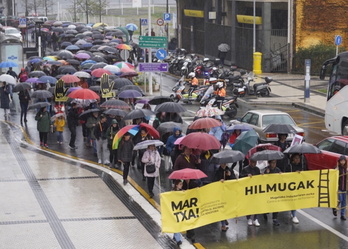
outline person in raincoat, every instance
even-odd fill
[[[11,102],[10,95],[10,86],[5,82],[3,82],[1,88],[0,86],[0,90],[1,108],[4,109],[4,114],[6,118],[7,113],[7,109],[11,108],[10,107],[10,100]]]
[[[175,152],[176,148],[176,145],[175,147],[174,143],[178,138],[182,137],[182,132],[181,128],[177,127],[174,127],[173,129],[173,133],[172,135],[168,137],[166,144],[166,148],[167,152],[170,156],[171,158],[172,164],[173,166],[178,155],[177,156]]]
[[[157,176],[158,178],[159,173],[159,169],[161,164],[161,159],[160,155],[155,146],[156,145],[149,145],[147,149],[144,153],[141,160],[145,165],[144,175],[147,179],[147,185],[150,197],[151,199],[154,195],[153,191],[154,183]],[[147,167],[152,164],[156,165],[155,166],[155,172],[148,172]]]
[[[37,113],[35,117],[35,119],[37,122],[37,129],[39,132],[40,142],[40,146],[48,148],[47,140],[48,134],[50,131],[50,116],[48,112],[46,107],[42,107]]]

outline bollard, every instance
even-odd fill
[[[305,73],[304,90],[304,102],[306,103],[310,102],[310,79],[311,79],[310,75],[311,63],[311,59],[305,59]]]
[[[255,52],[253,55],[253,70],[254,74],[262,74],[262,53],[260,52]]]

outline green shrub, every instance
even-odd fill
[[[322,44],[323,43],[305,48],[299,48],[297,52],[295,54],[293,60],[293,73],[299,73],[304,74],[305,64],[305,59],[311,59],[311,75],[319,75],[322,64],[328,59],[332,58],[336,56],[336,46],[334,45],[330,45]],[[341,52],[345,51],[345,48],[341,47],[339,47],[339,52]]]

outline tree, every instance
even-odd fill
[[[101,16],[106,13],[106,7],[108,7],[108,1],[106,0],[100,0],[96,1],[90,0],[73,0],[76,1],[75,8],[75,13],[82,13],[86,14],[87,20],[87,24],[88,22],[88,16],[91,15],[98,15],[99,17],[100,23],[101,21]]]

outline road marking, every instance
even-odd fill
[[[348,236],[345,235],[339,232],[328,225],[317,219],[302,210],[297,210],[297,212],[298,212],[304,216],[309,219],[326,229],[339,237],[344,240],[348,242]]]
[[[323,121],[316,121],[314,122],[310,122],[298,124],[300,126],[304,126],[313,124],[324,123]]]

